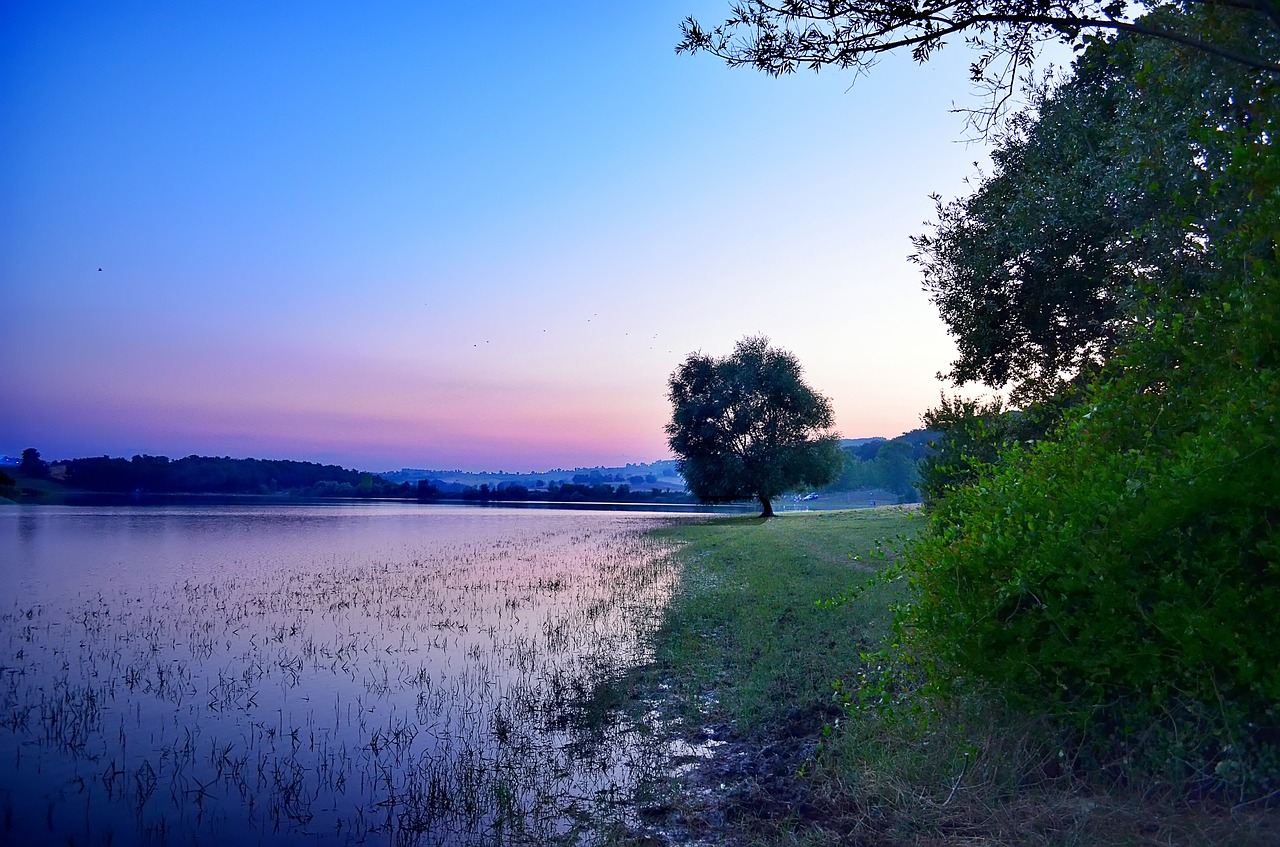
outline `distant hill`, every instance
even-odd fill
[[[542,487],[555,483],[598,484],[628,484],[635,488],[657,488],[678,491],[686,490],[685,482],[679,473],[677,460],[670,459],[644,463],[629,463],[623,466],[604,466],[550,469],[545,471],[509,472],[503,470],[483,472],[413,468],[377,472],[377,476],[391,483],[416,483],[420,480],[435,483],[443,490],[458,487],[488,485],[493,489],[502,484],[524,485],[531,488]],[[848,450],[887,443],[892,439],[877,437],[841,439],[840,446]],[[922,430],[915,430],[891,440],[906,439],[914,445],[923,437],[933,435]]]
[[[841,439],[839,443],[840,447],[848,449],[861,447],[867,444],[887,441],[888,439],[884,437],[869,437],[867,438],[849,438]]]
[[[510,484],[522,485],[532,488],[548,486],[554,483],[601,484],[627,484],[635,488],[658,488],[679,491],[686,490],[684,480],[678,473],[676,460],[661,460],[648,463],[629,463],[623,466],[578,467],[573,469],[557,468],[544,471],[518,472],[495,471],[487,472],[409,468],[377,473],[379,477],[393,483],[415,483],[423,480],[449,486],[468,486]]]

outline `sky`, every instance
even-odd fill
[[[933,213],[932,192],[954,198],[986,155],[952,108],[976,104],[963,45],[951,45],[926,66],[890,56],[865,75],[803,72],[779,79],[673,51],[685,15],[718,23],[728,0],[648,0],[644,3],[238,2],[73,2],[14,0],[0,5],[0,289],[5,354],[0,361],[0,454],[35,446],[46,460],[97,455],[228,455],[330,462],[372,471],[406,467],[514,471],[645,462],[666,457],[667,378],[691,351],[725,356],[740,337],[763,334],[798,357],[810,385],[831,399],[844,437],[893,436],[919,426],[919,415],[950,387],[936,379],[956,352],[907,255]]]

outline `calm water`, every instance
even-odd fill
[[[0,842],[16,844],[475,844],[589,840],[602,826],[626,824],[628,794],[646,765],[644,748],[621,722],[599,727],[584,720],[595,686],[645,659],[645,643],[676,578],[670,551],[642,533],[672,518],[642,514],[365,504],[353,506],[0,508]]]

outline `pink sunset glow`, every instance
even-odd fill
[[[666,378],[690,351],[725,354],[742,335],[764,334],[799,357],[813,386],[832,398],[844,436],[895,435],[918,426],[920,413],[936,401],[953,349],[906,256],[932,207],[928,194],[958,192],[975,153],[951,141],[964,131],[949,105],[965,95],[963,54],[921,67],[892,59],[855,85],[833,74],[776,80],[673,54],[678,21],[699,8],[665,2],[579,14],[505,6],[499,27],[409,4],[360,13],[325,3],[305,13],[247,7],[208,13],[105,10],[88,3],[58,15],[38,3],[5,12],[0,55],[10,130],[0,140],[0,266],[10,358],[0,375],[2,453],[35,446],[49,459],[91,455],[225,455],[316,460],[376,471],[407,466],[474,469],[573,467],[665,458]]]

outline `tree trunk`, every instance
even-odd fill
[[[773,517],[774,513],[770,498],[763,495],[758,495],[758,498],[762,507],[762,512],[759,518],[766,519]]]

